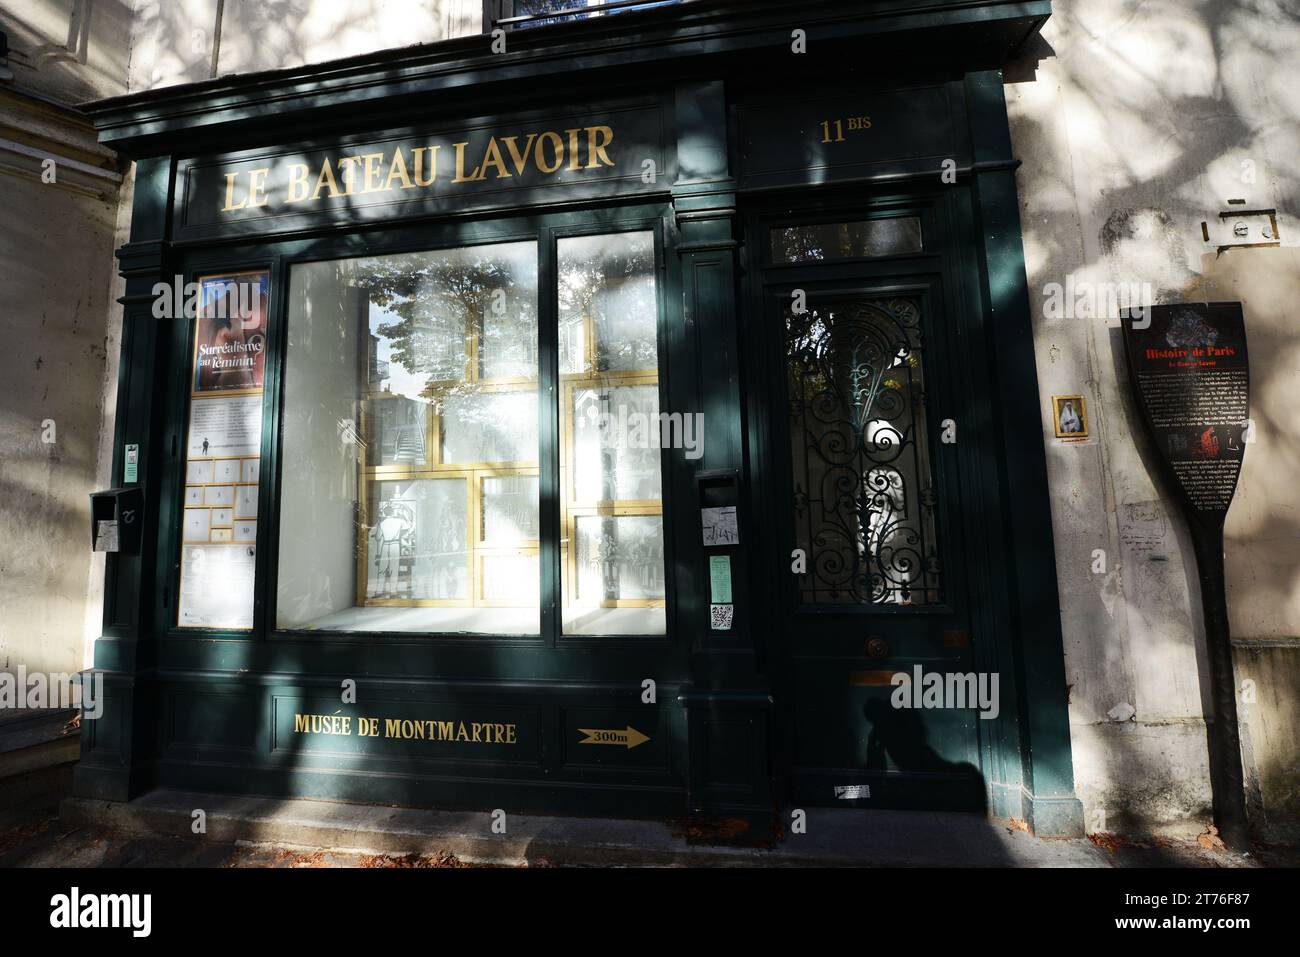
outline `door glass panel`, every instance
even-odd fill
[[[561,395],[561,442],[563,631],[569,635],[664,634],[666,621],[660,450],[665,436],[672,442],[674,424],[660,416],[658,405],[657,297],[654,234],[646,231],[560,239],[558,245]]]
[[[610,9],[599,9],[588,12],[580,9],[584,7],[599,7],[611,0],[513,0],[513,9],[509,5],[505,8],[508,15],[518,18],[554,13],[563,15],[526,20],[512,25],[519,27],[537,27],[565,21],[643,10],[675,4],[682,0],[646,0],[642,3],[630,3]]]
[[[828,223],[782,226],[773,228],[770,232],[772,260],[774,264],[818,263],[842,259],[876,257],[920,252],[922,247],[920,218],[912,216]]]
[[[805,310],[795,313],[793,302],[786,306],[785,325],[796,546],[807,555],[807,572],[798,578],[801,604],[920,605],[940,602],[940,568],[935,539],[935,494],[928,447],[919,300],[912,298],[829,297],[809,298]]]

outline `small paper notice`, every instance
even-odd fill
[[[178,599],[178,624],[183,627],[247,629],[253,626],[255,547],[251,544],[207,544],[203,545],[185,545],[182,549],[181,581]]]
[[[839,800],[854,800],[870,798],[870,789],[869,785],[854,785],[850,786],[834,786],[834,797]]]
[[[735,506],[701,508],[701,519],[703,534],[703,545],[708,546],[725,546],[739,544],[737,515]]]
[[[711,603],[728,604],[732,602],[732,583],[730,555],[710,555],[709,560]]]
[[[734,616],[734,604],[710,604],[710,624],[711,630],[720,631],[726,631],[731,630]]]
[[[187,457],[191,459],[204,458],[256,456],[260,454],[263,396],[256,394],[243,396],[198,398],[191,402],[187,449]]]
[[[113,520],[99,520],[97,524],[97,532],[94,551],[109,552],[119,552],[118,523]]]

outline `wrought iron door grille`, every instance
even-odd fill
[[[797,577],[800,603],[928,605],[941,601],[940,564],[935,541],[935,497],[927,439],[919,300],[915,298],[854,297],[809,299],[802,313],[787,305],[785,325],[796,547],[806,554],[806,572]]]

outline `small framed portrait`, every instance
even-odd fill
[[[1088,438],[1089,430],[1085,400],[1082,395],[1053,395],[1052,400],[1052,410],[1055,434],[1056,438],[1075,439]]]

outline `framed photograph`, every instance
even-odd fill
[[[574,515],[571,539],[576,546],[570,565],[571,604],[589,607],[637,607],[656,606],[662,603],[666,595],[663,553],[663,520],[660,514],[597,514]]]
[[[539,541],[539,480],[536,474],[509,474],[495,475],[479,473],[476,478],[478,484],[480,525],[478,531],[478,542],[500,546],[513,546]]]
[[[384,481],[371,483],[366,529],[365,602],[401,603],[444,601],[461,602],[469,600],[468,561],[469,554],[467,478],[461,477]]]
[[[1085,400],[1082,395],[1053,395],[1052,400],[1052,411],[1055,434],[1057,438],[1083,439],[1088,437],[1089,431]]]
[[[368,466],[386,466],[395,465],[411,467],[427,465],[428,403],[400,396],[370,401],[365,419],[367,426],[366,453]]]

